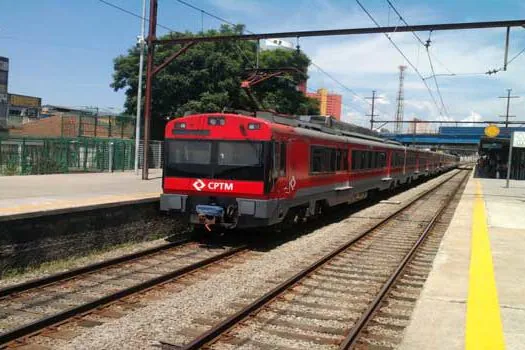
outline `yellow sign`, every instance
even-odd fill
[[[500,130],[496,125],[492,124],[489,124],[484,130],[485,135],[488,137],[493,138],[499,135],[500,131]]]
[[[26,96],[23,95],[9,94],[9,104],[13,106],[28,107],[32,107],[37,108],[41,106],[41,99],[36,97]]]

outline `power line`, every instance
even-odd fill
[[[367,104],[371,104],[366,99],[362,97],[353,90],[352,89],[348,87],[323,69],[318,65],[312,61],[311,60],[311,65],[315,67],[320,72],[324,74],[345,90],[349,92],[357,98],[367,103]]]
[[[404,53],[387,33],[383,33],[388,40],[407,62],[420,78],[428,91],[435,105],[438,112],[440,109],[434,96],[431,90],[426,81],[423,77],[419,71]],[[368,16],[374,23],[379,29],[381,26],[364,6],[363,6],[359,0],[356,0],[357,3],[361,8]]]
[[[442,113],[444,113],[446,117],[449,117],[449,115],[442,96],[437,79],[434,68],[431,56],[429,51],[430,41],[430,36],[428,40],[428,44],[426,47],[427,56],[428,58],[430,67],[432,72],[432,76],[435,84],[437,93],[439,97],[442,107]]]
[[[203,9],[188,2],[183,0],[173,0],[181,4],[191,8],[195,10],[205,14],[231,26],[235,26],[235,24],[228,20]],[[341,82],[334,77],[312,61],[311,60],[311,64],[316,67],[319,71],[328,77],[335,82],[344,89],[348,91],[361,100],[362,100],[369,104],[367,100],[360,96],[351,89]],[[244,30],[250,34],[257,34],[247,29]]]
[[[525,52],[525,48],[522,49],[522,50],[511,59],[507,62],[507,66],[518,57]]]
[[[205,10],[194,5],[183,0],[173,0],[181,4],[191,8],[197,11],[201,12],[201,14],[205,14],[222,22],[232,26],[236,26],[237,25],[219,16],[213,14]],[[252,34],[256,34],[248,30],[245,31]]]
[[[397,15],[402,22],[407,26],[410,26],[393,4],[390,0],[386,0],[388,4]],[[419,41],[424,47],[425,43],[418,34],[414,31],[411,32],[418,42]],[[438,58],[434,56],[434,60],[436,61],[451,74],[454,74],[451,70],[446,67]]]
[[[201,13],[201,19],[203,22],[202,15],[205,15],[204,14],[215,19],[234,27],[236,26],[236,24],[221,17],[209,12],[190,3],[183,0],[173,0],[183,5],[188,7]],[[238,43],[234,43],[235,46],[238,52],[242,55],[245,60],[251,64],[252,68],[256,67],[255,66],[243,51],[241,47],[240,47]],[[246,32],[252,34],[256,34],[246,29],[245,30]],[[202,28],[203,30],[203,25]]]
[[[439,97],[442,107],[442,111],[448,118],[448,112],[443,99],[439,86],[433,64],[431,55],[429,50],[430,42],[430,34],[428,39],[425,43],[416,32],[413,31],[411,32],[418,42],[424,46],[425,46],[427,55],[432,73],[432,75],[436,88],[437,93]],[[399,18],[406,26],[410,26],[393,4],[390,0],[386,0],[389,5],[392,9],[399,17]],[[449,73],[453,74],[449,69],[445,67],[449,72]]]
[[[128,14],[142,20],[143,19],[149,23],[149,19],[142,16],[126,9],[114,4],[104,0],[97,0],[100,2],[106,5]],[[171,32],[174,32],[175,30],[166,26],[157,23],[157,27],[159,27],[167,30]]]

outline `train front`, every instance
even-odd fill
[[[271,128],[269,123],[263,120],[236,114],[198,114],[172,120],[167,124],[165,132],[165,151],[163,183],[163,193],[161,197],[161,210],[180,214],[191,224],[198,228],[208,229],[264,226],[270,224],[268,192],[268,182],[272,159]]]

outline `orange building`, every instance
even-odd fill
[[[320,106],[320,115],[329,115],[334,117],[338,120],[342,119],[341,118],[342,99],[342,95],[328,93],[327,89],[321,88],[323,89],[318,89],[316,93],[305,93],[309,97],[318,99],[320,103],[319,108]]]

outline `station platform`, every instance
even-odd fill
[[[510,188],[505,188],[505,180],[470,178],[434,261],[434,265],[415,308],[400,349],[488,349],[525,349],[525,181],[510,181]]]
[[[8,176],[0,178],[0,221],[41,216],[49,214],[55,214],[90,209],[158,200],[161,192],[162,169],[150,169],[150,180],[142,181],[140,175],[135,175],[134,171],[103,173],[58,174],[44,175]]]

